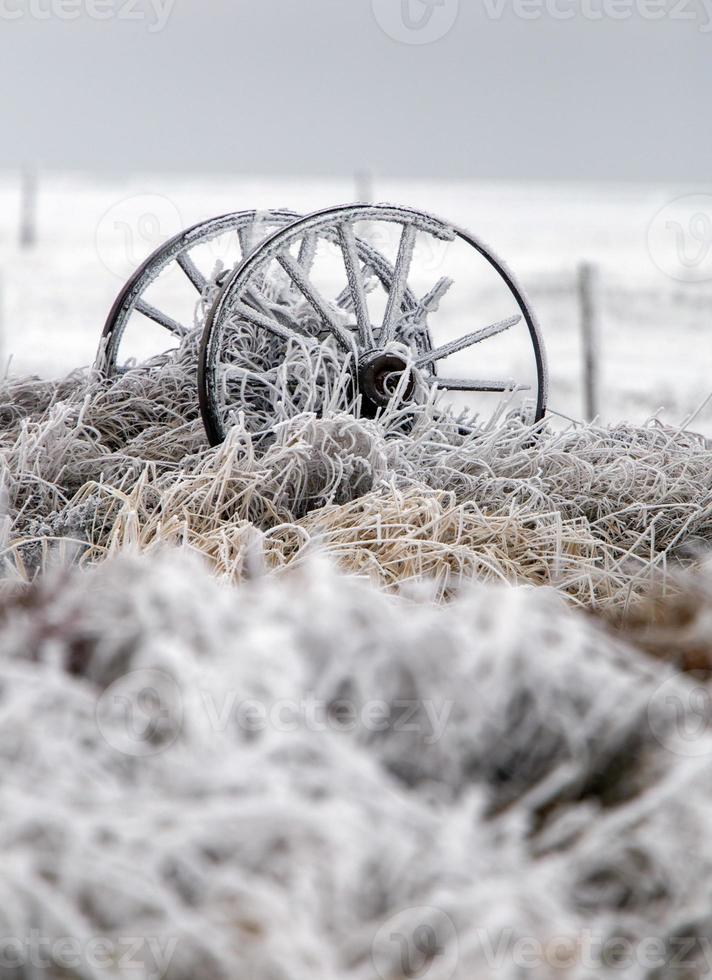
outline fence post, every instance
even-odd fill
[[[369,204],[373,203],[374,195],[374,188],[373,175],[370,170],[361,170],[355,173],[355,200],[359,203]]]
[[[21,248],[26,249],[34,247],[37,239],[36,225],[37,209],[37,193],[38,181],[36,173],[32,168],[26,167],[22,171],[21,189],[19,243]]]
[[[591,422],[599,413],[598,395],[599,375],[599,328],[598,317],[599,275],[597,267],[593,263],[584,262],[578,268],[578,292],[580,311],[583,369],[583,403],[584,417]]]

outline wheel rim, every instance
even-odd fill
[[[266,238],[270,237],[274,230],[291,223],[299,217],[297,213],[286,210],[261,211],[250,210],[225,214],[196,224],[174,236],[160,246],[145,259],[122,288],[112,306],[103,329],[95,366],[106,377],[113,377],[119,369],[119,353],[122,339],[133,316],[141,315],[162,327],[170,335],[180,340],[194,329],[147,301],[144,294],[173,263],[179,268],[199,298],[210,284],[208,276],[199,269],[191,255],[193,250],[231,232],[237,233],[243,261]]]
[[[413,368],[424,371],[427,382],[455,392],[497,392],[531,390],[531,386],[518,385],[511,379],[440,378],[437,374],[438,362],[509,330],[524,320],[536,367],[536,402],[533,415],[537,421],[544,416],[547,393],[547,376],[545,355],[538,324],[521,288],[503,262],[475,236],[420,211],[388,205],[346,205],[315,212],[273,233],[232,272],[209,312],[202,338],[199,360],[199,396],[202,416],[211,445],[223,441],[227,432],[230,406],[219,403],[221,331],[229,318],[236,316],[288,340],[291,332],[245,303],[246,291],[276,262],[344,352],[353,358],[360,385],[372,405],[382,406],[389,400],[378,387],[384,376]],[[433,348],[426,320],[453,282],[443,276],[419,302],[408,282],[417,236],[426,235],[445,243],[459,240],[477,252],[495,272],[516,304],[517,313]],[[400,237],[394,265],[379,253],[377,276],[388,295],[381,323],[374,325],[369,314],[364,278],[366,265],[375,250],[356,237],[353,225],[365,222],[389,222],[400,226]],[[347,331],[334,315],[336,305],[323,296],[310,277],[310,264],[301,262],[304,253],[315,255],[320,238],[337,245],[342,259],[354,320]],[[403,356],[392,348],[402,340],[403,327],[416,322],[422,329],[410,343],[411,364],[397,364],[391,359]],[[299,243],[299,257],[295,256],[292,248]],[[411,390],[409,381],[400,394]]]

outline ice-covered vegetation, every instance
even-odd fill
[[[396,405],[375,422],[354,417],[352,387],[331,339],[311,347],[286,342],[246,326],[230,379],[235,424],[225,444],[208,448],[199,416],[195,375],[196,333],[189,336],[177,352],[133,368],[111,383],[82,373],[57,383],[28,378],[8,380],[1,389],[3,489],[7,502],[2,555],[7,571],[23,579],[31,579],[53,548],[73,546],[84,564],[106,558],[133,544],[143,551],[168,543],[185,545],[203,554],[218,573],[238,581],[255,555],[271,570],[297,561],[316,544],[347,570],[368,573],[386,586],[427,576],[446,594],[471,577],[553,586],[579,604],[597,607],[628,605],[674,559],[686,556],[712,535],[712,449],[702,437],[652,422],[645,426],[533,428],[507,412],[506,400],[490,420],[457,420],[441,409],[432,392],[422,392],[417,404]]]
[[[194,336],[175,355],[128,371],[112,384],[82,373],[60,382],[9,378],[0,392],[3,507],[0,626],[0,937],[0,978],[162,976],[169,978],[427,978],[669,976],[676,956],[692,978],[710,968],[710,717],[702,679],[712,664],[711,592],[703,557],[712,537],[712,450],[701,437],[659,425],[533,429],[503,407],[493,419],[457,423],[424,391],[418,406],[395,407],[379,420],[356,419],[337,365],[323,374],[332,348],[282,350],[267,384],[251,385],[246,363],[234,375],[235,426],[224,446],[208,448],[197,410]],[[260,358],[260,341],[253,337],[244,357]]]

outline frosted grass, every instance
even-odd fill
[[[455,419],[422,387],[415,406],[396,405],[377,421],[356,418],[348,365],[328,341],[268,348],[275,340],[246,333],[229,379],[235,424],[222,447],[208,448],[197,410],[195,334],[173,355],[131,368],[112,384],[81,371],[60,382],[10,377],[0,389],[2,483],[0,629],[0,978],[121,977],[402,980],[486,977],[647,977],[681,962],[695,977],[708,968],[710,843],[709,572],[704,563],[712,532],[712,450],[700,436],[660,425],[530,427],[504,401],[492,419]],[[92,954],[97,937],[109,943],[110,963]],[[61,957],[69,939],[80,952],[76,963]],[[54,957],[38,965],[38,945]]]
[[[84,372],[55,383],[31,378],[7,379],[0,389],[0,455],[7,508],[2,556],[7,571],[31,580],[56,545],[73,543],[82,562],[95,562],[131,544],[145,551],[165,543],[186,544],[208,558],[216,572],[239,582],[247,559],[258,547],[266,567],[278,569],[302,558],[316,543],[349,571],[365,572],[389,586],[427,576],[446,594],[471,578],[552,585],[577,603],[598,608],[629,605],[674,563],[691,559],[709,540],[712,527],[712,449],[703,437],[653,421],[643,426],[528,426],[504,399],[490,420],[450,416],[432,391],[420,384],[416,405],[395,404],[377,420],[358,419],[348,359],[328,340],[291,343],[240,323],[241,338],[227,376],[234,425],[224,445],[209,449],[198,414],[195,371],[197,331],[188,337],[177,352],[132,368],[111,384]]]

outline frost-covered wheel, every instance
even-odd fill
[[[224,440],[231,423],[234,362],[235,325],[247,325],[290,344],[330,338],[352,365],[364,415],[372,415],[389,404],[395,395],[405,402],[423,385],[444,389],[455,395],[505,393],[525,398],[528,419],[538,421],[545,413],[547,388],[545,355],[537,321],[521,290],[502,261],[476,237],[421,211],[388,205],[346,205],[319,211],[292,223],[265,240],[226,280],[207,317],[199,359],[199,403],[209,441],[214,445]],[[299,295],[312,314],[311,321],[297,317],[283,300],[265,299],[265,289],[278,278],[282,278],[281,296],[287,288]],[[460,279],[464,303],[440,316],[456,279],[439,274],[447,264]],[[477,355],[470,360],[476,375],[459,365],[456,373],[449,373],[453,362],[476,346]],[[331,252],[330,272],[317,270],[318,259],[326,250]],[[369,288],[375,275],[384,292],[375,300]],[[515,352],[504,354],[502,340],[508,339]],[[489,347],[496,355],[488,361],[480,352]],[[425,245],[426,263],[415,260]],[[447,364],[448,376],[437,373],[443,362]],[[374,245],[381,265],[374,268]],[[483,369],[489,366],[501,369],[490,374]],[[440,340],[435,321],[441,317]],[[491,309],[497,316],[483,317]]]
[[[179,233],[161,245],[141,264],[124,286],[114,302],[103,329],[96,367],[109,378],[122,368],[122,361],[137,355],[145,357],[151,349],[136,344],[133,352],[127,354],[121,347],[127,336],[133,334],[138,340],[150,329],[157,334],[154,353],[162,351],[161,343],[178,343],[193,327],[186,314],[210,285],[210,265],[218,258],[216,242],[233,238],[235,253],[228,270],[246,258],[257,245],[276,230],[298,218],[296,213],[286,210],[261,211],[249,210],[222,215],[199,223]],[[160,285],[167,280],[169,288],[160,296]],[[210,255],[210,246],[215,246],[216,255]],[[185,287],[185,296],[179,295],[181,287]]]

